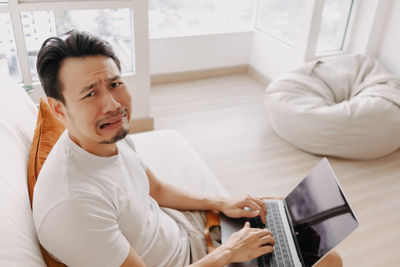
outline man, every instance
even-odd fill
[[[58,38],[50,38],[45,41],[38,55],[37,67],[40,80],[46,93],[50,107],[56,116],[63,121],[67,128],[54,146],[42,168],[35,189],[33,204],[33,216],[40,243],[56,259],[70,266],[182,266],[190,264],[194,266],[222,266],[228,263],[245,261],[273,251],[274,240],[268,229],[254,229],[249,227],[248,223],[225,243],[206,256],[203,239],[199,238],[203,226],[195,230],[189,226],[190,218],[201,219],[202,215],[174,216],[174,212],[168,214],[159,207],[164,207],[179,210],[216,210],[232,217],[251,217],[260,216],[265,223],[266,208],[261,199],[252,197],[240,198],[205,198],[188,193],[161,181],[139,159],[130,138],[126,138],[131,118],[131,96],[120,74],[120,63],[109,44],[99,38],[84,32],[72,31],[65,40]]]

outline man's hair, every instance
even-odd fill
[[[59,78],[59,71],[62,61],[67,58],[76,57],[76,58],[95,55],[103,55],[113,59],[119,70],[121,70],[119,58],[118,60],[111,45],[106,41],[90,33],[76,30],[72,30],[65,34],[66,38],[65,40],[58,37],[51,37],[45,40],[38,54],[37,62],[36,66],[40,81],[47,96],[58,100],[65,104],[65,100],[62,93],[62,85]]]

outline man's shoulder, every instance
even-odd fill
[[[57,161],[60,161],[65,162],[66,158],[69,154],[70,149],[71,145],[71,142],[69,142],[68,132],[66,130],[58,139],[49,152],[46,158],[42,167],[42,168],[49,164],[57,164]]]
[[[68,141],[68,137],[65,132],[60,137],[48,155],[40,170],[34,190],[33,199],[33,211],[35,222],[41,221],[46,214],[52,209],[64,201],[70,199],[75,195],[73,191],[78,187],[71,182],[78,180],[80,179],[71,179],[71,177],[77,174],[80,175],[84,175],[78,171],[73,171],[78,169],[78,166],[73,166],[80,160],[74,160],[71,156],[71,142]]]
[[[64,133],[60,137],[53,147],[47,156],[40,170],[37,178],[37,182],[35,186],[35,190],[44,185],[49,188],[51,188],[60,184],[60,180],[66,175],[65,171],[69,169],[67,166],[71,165],[70,154],[70,149]]]

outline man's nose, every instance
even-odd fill
[[[106,114],[106,113],[114,111],[120,108],[121,106],[121,105],[115,98],[115,97],[110,91],[106,90],[105,91],[102,98],[102,113]]]

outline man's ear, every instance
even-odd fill
[[[65,125],[67,121],[66,118],[66,108],[64,104],[60,101],[54,98],[50,97],[48,97],[47,101],[53,113],[54,114],[55,114],[57,118],[63,122]]]

